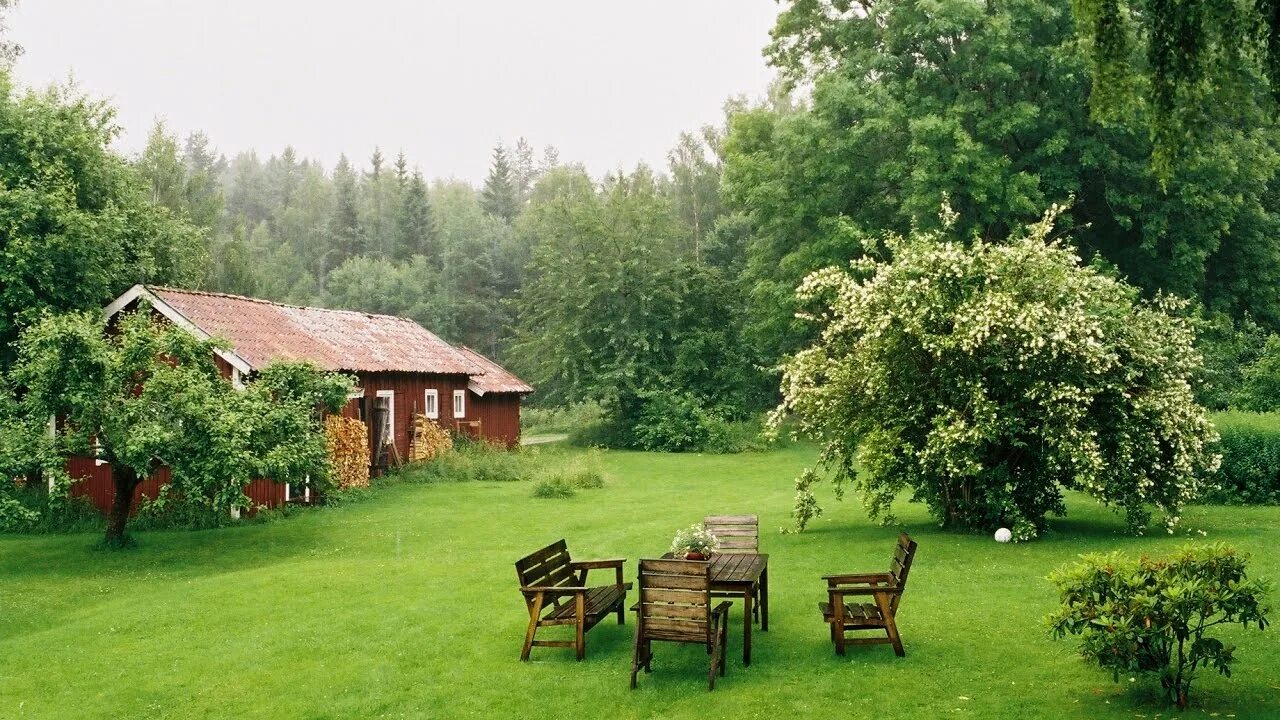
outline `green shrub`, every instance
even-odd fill
[[[532,493],[533,497],[546,499],[555,498],[566,498],[574,496],[576,492],[575,488],[571,481],[561,474],[549,474],[536,482]]]
[[[1233,397],[1232,407],[1244,410],[1263,412],[1272,412],[1280,410],[1280,335],[1270,335],[1259,357],[1253,362],[1241,368],[1242,381],[1238,390]]]
[[[1222,459],[1218,472],[1204,495],[1204,501],[1228,504],[1280,504],[1280,413],[1227,412],[1214,415],[1212,419],[1221,437],[1219,449]]]
[[[639,405],[631,430],[636,447],[649,451],[676,452],[695,451],[705,449],[713,436],[725,432],[724,423],[716,414],[705,409],[702,402],[691,394],[677,391],[659,391],[642,394],[637,400]]]
[[[1229,677],[1235,648],[1205,634],[1208,629],[1224,623],[1266,628],[1268,582],[1246,579],[1247,557],[1224,545],[1207,546],[1187,546],[1167,559],[1154,559],[1144,556],[1136,562],[1120,553],[1086,555],[1080,563],[1058,569],[1049,578],[1060,590],[1062,607],[1045,619],[1056,638],[1081,635],[1081,655],[1112,671],[1114,681],[1130,673],[1158,673],[1164,692],[1182,708],[1186,708],[1189,689],[1198,668],[1212,668]]]

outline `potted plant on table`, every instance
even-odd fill
[[[714,552],[718,551],[720,545],[717,537],[699,523],[678,531],[673,540],[671,548],[672,556],[678,558],[683,557],[689,560],[707,560]]]

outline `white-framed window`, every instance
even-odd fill
[[[382,398],[388,398],[387,408],[388,408],[383,427],[383,437],[385,443],[394,443],[395,437],[395,390],[378,390],[375,397]]]
[[[234,388],[238,390],[244,390],[246,387],[240,370],[233,367],[231,373],[231,382]]]
[[[439,419],[439,393],[437,389],[426,389],[424,393],[424,412],[426,418],[433,419]]]
[[[466,390],[455,390],[453,393],[453,418],[461,418],[465,417]]]

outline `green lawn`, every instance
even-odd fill
[[[886,565],[896,531],[871,524],[856,502],[826,502],[828,512],[799,537],[775,532],[788,521],[795,472],[814,457],[810,449],[793,448],[767,454],[696,456],[605,453],[610,485],[566,500],[532,500],[530,483],[399,484],[385,488],[369,501],[213,532],[141,532],[138,549],[118,554],[94,549],[95,535],[0,537],[0,718],[378,717],[721,718],[1120,718],[1177,716],[1147,681],[1112,683],[1109,675],[1078,660],[1071,643],[1050,641],[1040,623],[1056,598],[1043,576],[1080,552],[1111,549],[1164,552],[1202,531],[1254,553],[1255,572],[1280,580],[1280,508],[1190,508],[1178,537],[1127,538],[1119,518],[1085,498],[1072,497],[1070,518],[1056,523],[1052,535],[1031,544],[1001,546],[987,538],[939,532],[920,507],[903,504],[900,516],[921,546],[899,617],[908,657],[897,659],[887,646],[855,648],[837,659],[816,610],[824,572],[877,570]],[[711,513],[759,513],[763,548],[771,554],[771,631],[755,635],[752,667],[741,667],[741,612],[735,606],[728,675],[710,695],[705,689],[705,655],[696,647],[655,646],[654,670],[633,693],[627,685],[633,627],[604,622],[589,634],[587,661],[576,663],[570,650],[535,648],[533,663],[517,660],[527,615],[515,585],[514,560],[560,536],[580,558],[626,556],[631,579],[637,557],[661,555],[675,530]],[[1235,678],[1201,677],[1188,716],[1280,718],[1280,632],[1224,631],[1239,647]]]

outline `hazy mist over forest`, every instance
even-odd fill
[[[185,3],[150,0],[106,3],[71,0],[33,0],[18,3],[9,17],[9,37],[25,49],[13,72],[18,81],[37,87],[73,76],[89,95],[110,100],[125,131],[116,144],[126,154],[143,150],[154,118],[180,136],[199,129],[228,156],[252,149],[265,156],[289,147],[331,169],[344,151],[362,167],[375,144],[391,156],[400,150],[429,177],[457,177],[477,184],[485,178],[494,142],[525,137],[536,146],[555,145],[566,160],[583,163],[592,174],[631,168],[641,161],[660,167],[678,132],[721,120],[721,104],[731,95],[763,95],[772,74],[761,55],[778,8],[772,0],[709,0],[631,4],[606,2],[497,0],[483,3],[383,1],[354,4],[330,1]]]

